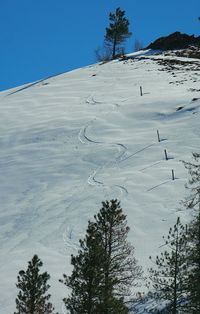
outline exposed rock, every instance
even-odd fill
[[[171,35],[165,37],[161,37],[152,43],[146,48],[150,49],[161,50],[179,49],[183,49],[188,48],[188,47],[193,45],[196,46],[200,46],[200,36],[198,37],[193,36],[195,35],[191,35],[183,34],[179,32],[177,32],[170,34]]]

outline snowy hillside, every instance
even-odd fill
[[[27,267],[27,263],[35,253],[42,259],[45,268],[51,275],[51,288],[52,300],[58,312],[62,314],[62,299],[67,293],[64,286],[57,281],[65,273],[71,273],[70,255],[77,252],[79,238],[84,236],[87,223],[101,207],[101,201],[118,198],[127,216],[128,223],[131,228],[129,239],[135,247],[135,255],[145,270],[149,265],[148,256],[159,252],[163,236],[180,215],[183,221],[187,221],[189,213],[178,204],[184,197],[186,193],[184,185],[187,179],[187,173],[180,160],[190,160],[192,151],[199,151],[200,127],[200,60],[158,55],[154,56],[148,51],[143,56],[138,54],[127,60],[94,65],[44,80],[37,83],[0,93],[0,226],[0,275],[1,279],[0,298],[0,314],[14,313],[16,292],[15,285],[18,271]],[[172,168],[175,172],[175,180],[170,179]],[[169,159],[165,160],[164,149],[166,149]],[[161,141],[156,138],[159,129]],[[140,97],[140,85],[144,94]]]

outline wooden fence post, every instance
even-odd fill
[[[140,86],[140,96],[144,95],[143,94],[142,90],[142,86]]]
[[[160,142],[160,138],[159,131],[158,129],[157,132],[158,142]]]
[[[167,152],[165,148],[164,152],[165,154],[165,159],[168,160]]]
[[[172,168],[172,180],[175,180],[174,171]]]

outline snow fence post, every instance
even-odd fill
[[[168,160],[167,152],[165,148],[164,152],[165,154],[165,159]]]
[[[140,86],[140,96],[144,95],[143,94],[142,90],[142,86]]]
[[[158,142],[160,142],[160,138],[159,131],[158,129],[157,132]]]
[[[172,180],[175,180],[174,171],[172,168]]]

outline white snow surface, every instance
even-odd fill
[[[125,61],[114,61],[109,63],[93,65],[31,84],[0,93],[0,247],[1,251],[0,260],[0,314],[12,314],[15,309],[15,298],[18,292],[15,286],[19,270],[27,268],[27,262],[37,253],[44,263],[42,270],[47,270],[51,274],[50,286],[51,300],[59,313],[64,313],[62,298],[68,295],[67,288],[58,281],[64,273],[71,274],[70,256],[77,253],[80,238],[84,237],[88,221],[101,207],[101,202],[115,198],[120,200],[130,226],[129,241],[135,246],[135,255],[145,271],[150,266],[149,255],[154,256],[159,253],[163,235],[167,234],[170,226],[174,225],[179,215],[184,223],[188,221],[190,214],[180,203],[184,198],[187,192],[184,186],[187,180],[187,172],[180,160],[191,160],[191,152],[199,152],[200,130],[200,61],[192,59],[191,64],[179,64],[177,69],[169,71],[150,56],[148,51],[146,59],[135,58]],[[175,172],[175,180],[170,179],[172,168]],[[164,152],[166,148],[169,159],[165,160]],[[159,130],[161,141],[157,141],[157,130]],[[144,95],[140,97],[140,85]],[[142,292],[143,286],[137,289]]]

